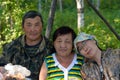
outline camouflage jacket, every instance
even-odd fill
[[[96,63],[92,61],[89,61],[85,63],[84,64],[82,67],[82,71],[81,69],[83,76],[84,80],[120,80],[120,49],[114,49],[116,50],[108,49],[106,50],[108,51],[102,52],[102,58],[101,56],[102,60],[101,59],[102,62],[103,72],[101,73],[100,69]]]
[[[43,37],[38,49],[35,53],[34,51],[34,54],[31,58],[30,53],[29,55],[26,51],[25,44],[25,35],[23,35],[21,36],[15,40],[10,43],[6,45],[5,46],[3,49],[3,53],[1,57],[0,58],[0,65],[4,64],[4,65],[8,63],[16,64],[21,65],[25,67],[31,71],[31,76],[29,77],[33,79],[31,80],[38,80],[39,72],[45,56],[53,52],[51,52],[52,50],[52,44],[48,41],[50,40],[48,40],[44,37]]]

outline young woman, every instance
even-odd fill
[[[83,64],[81,71],[83,79],[86,80],[120,80],[120,49],[114,49],[116,50],[110,49],[105,50],[107,51],[102,51],[98,46],[98,44],[94,37],[91,35],[84,33],[80,33],[76,38],[74,41],[74,44],[77,52],[78,52],[85,57],[87,61]]]

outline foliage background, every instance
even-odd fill
[[[23,14],[29,10],[38,10],[38,0],[0,0],[0,54],[2,51],[2,46],[7,43],[15,39],[23,33],[21,23]],[[115,36],[104,23],[90,7],[86,2],[87,1],[84,1],[85,5],[84,11],[85,19],[85,26],[81,28],[81,31],[95,35],[99,43],[99,46],[103,49],[105,49],[109,47],[112,48],[120,48],[120,42]],[[51,34],[50,39],[52,39],[52,35],[56,28],[57,28],[63,25],[67,25],[74,29],[77,34],[78,34],[77,25],[77,15],[76,4],[75,0],[63,0],[63,11],[61,12],[59,8],[59,1],[57,4],[56,12],[55,14],[53,28]],[[114,28],[120,36],[120,4],[120,0],[110,0],[104,1],[106,0],[100,0],[100,12]],[[41,6],[42,4],[41,11],[40,11],[43,16],[44,22],[43,35],[45,34],[48,18],[51,2],[53,0],[41,0]],[[97,0],[93,0],[95,1]]]

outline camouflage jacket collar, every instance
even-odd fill
[[[42,38],[41,42],[39,46],[39,48],[36,53],[43,51],[46,44],[45,37],[42,36]],[[25,35],[22,35],[21,43],[24,48],[25,46]]]

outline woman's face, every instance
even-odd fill
[[[81,54],[87,58],[90,58],[88,59],[95,57],[95,56],[97,52],[98,48],[96,44],[96,41],[94,40],[84,40],[86,41],[79,42],[76,44],[78,52],[80,52],[80,54]]]
[[[71,52],[73,48],[72,34],[71,33],[67,34],[58,36],[54,42],[54,46],[57,54],[61,56],[69,56],[67,55],[71,54]]]

